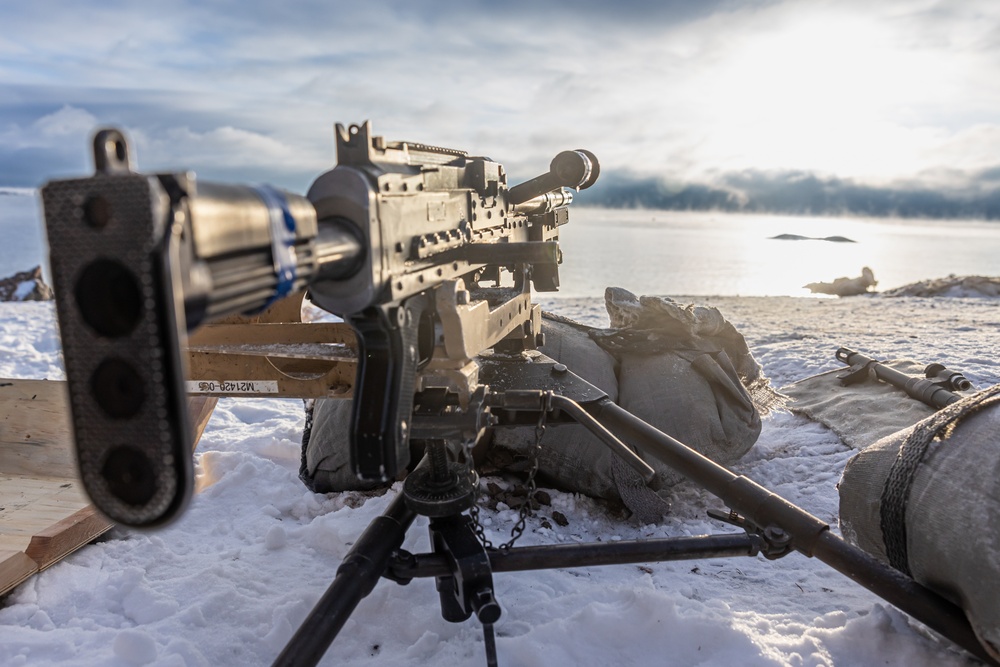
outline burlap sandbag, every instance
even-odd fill
[[[308,488],[318,493],[324,493],[353,490],[366,490],[384,486],[381,482],[360,480],[353,472],[350,463],[349,436],[353,401],[346,399],[318,399],[306,403],[306,423],[303,434],[301,459],[299,476]]]
[[[538,483],[569,491],[625,503],[643,522],[657,522],[669,509],[669,504],[653,491],[604,444],[584,427],[577,424],[547,424],[537,451]],[[547,313],[543,323],[545,342],[540,351],[563,364],[582,378],[602,390],[613,402],[618,400],[617,362],[614,357],[597,345],[589,335],[591,329]],[[495,428],[487,459],[491,466],[524,473],[534,465],[537,433],[533,427]],[[652,465],[657,463],[646,457]]]
[[[933,414],[936,410],[909,396],[901,389],[873,377],[865,381],[844,386],[838,378],[850,369],[844,367],[809,377],[781,388],[782,393],[791,399],[787,406],[788,410],[824,424],[838,435],[845,444],[856,449],[862,449]],[[907,359],[883,361],[886,366],[912,377],[922,377],[926,365]]]
[[[620,498],[612,471],[612,454],[608,448],[583,427],[576,424],[554,424],[546,427],[539,456],[539,482],[567,490],[615,500]],[[351,401],[339,399],[319,399],[307,408],[307,426],[303,436],[303,449],[300,476],[309,488],[317,492],[371,489],[379,483],[358,480],[351,470],[348,440],[351,415]],[[614,401],[618,398],[617,364],[614,358],[598,346],[587,334],[588,328],[547,316],[542,324],[546,343],[539,350],[558,361],[604,392]],[[487,457],[489,466],[525,473],[532,465],[535,441],[534,428],[497,428]]]
[[[540,484],[609,499],[619,499],[612,475],[610,461],[614,454],[585,428],[577,424],[547,424],[541,440],[541,448],[538,453],[538,479]],[[591,341],[585,329],[563,321],[555,320],[547,315],[543,322],[545,344],[539,348],[542,353],[567,366],[569,370],[600,389],[616,402],[618,395],[615,359]],[[531,468],[535,451],[536,433],[533,427],[495,428],[487,460],[492,467],[524,472]]]
[[[718,463],[729,465],[741,458],[757,440],[761,429],[761,415],[783,404],[783,397],[773,391],[760,366],[752,356],[743,337],[716,308],[680,304],[666,297],[637,297],[623,288],[607,288],[605,298],[612,328],[593,336],[603,347],[612,351],[620,361],[619,406]],[[683,479],[680,473],[659,465],[653,488],[666,488]]]
[[[760,415],[779,401],[753,359],[742,336],[714,309],[679,306],[664,298],[639,299],[624,290],[610,287],[606,299],[613,328],[595,329],[547,313],[543,321],[545,344],[539,349],[597,387],[629,411],[723,465],[734,462],[754,444],[760,432]],[[648,454],[643,457],[658,473],[649,487],[605,445],[582,426],[574,424],[547,425],[537,454],[539,483],[562,489],[622,502],[644,522],[658,521],[670,507],[655,491],[666,491],[682,477]],[[371,488],[372,484],[359,482],[350,471],[347,437],[350,419],[350,402],[317,399],[308,432],[304,434],[301,476],[309,487],[319,492]],[[533,427],[494,428],[486,462],[488,467],[523,473],[532,468],[536,455],[536,433]],[[623,312],[634,313],[648,309],[650,317],[624,318]]]
[[[953,404],[909,428],[882,439],[856,455],[848,463],[839,486],[841,531],[847,540],[963,607],[984,648],[1000,659],[1000,437],[1000,384]]]
[[[761,413],[779,405],[781,397],[773,391],[747,347],[744,339],[717,309],[681,305],[661,297],[639,297],[619,288],[608,288],[605,298],[612,326],[608,329],[593,329],[547,314],[545,352],[616,399],[609,372],[617,366],[617,403],[631,413],[725,466],[741,458],[755,443],[761,428]],[[615,455],[579,425],[551,427],[543,437],[539,463],[541,478],[563,489],[621,501],[644,522],[657,521],[670,507],[661,497],[683,476],[649,454],[639,452],[657,473],[648,487]],[[494,440],[498,453],[514,451],[522,460],[531,455],[535,440],[531,429],[497,430]]]
[[[700,350],[685,350],[648,355],[634,353],[622,355],[618,405],[629,412],[720,464],[729,465],[740,459],[756,442],[762,428],[760,416],[725,352],[708,352]],[[658,474],[652,486],[657,489],[668,488],[684,478],[681,474],[663,465],[655,465]]]

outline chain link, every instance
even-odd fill
[[[546,429],[546,411],[542,409],[535,430],[535,440],[531,455],[531,467],[526,484],[528,491],[524,501],[520,507],[518,518],[511,531],[511,539],[497,547],[501,551],[508,551],[522,535],[537,491],[537,485],[535,479],[540,465],[541,441]],[[485,536],[485,529],[480,520],[480,513],[479,502],[481,494],[481,487],[477,484],[475,492],[474,502],[469,511],[470,516],[473,522],[473,530],[486,549],[493,549],[495,545]]]
[[[469,509],[469,515],[472,520],[473,531],[486,550],[493,549],[494,545],[486,536],[484,527],[481,522],[480,517],[480,510],[479,506],[481,494],[481,486],[482,479],[477,476],[475,482],[472,505]],[[465,458],[470,474],[474,466],[474,462],[472,454],[472,449],[475,443],[470,441],[465,447]]]

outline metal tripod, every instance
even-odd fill
[[[355,608],[383,576],[403,585],[417,578],[435,578],[444,619],[459,623],[475,615],[484,628],[487,665],[498,664],[493,627],[502,613],[494,593],[491,573],[677,560],[760,555],[776,560],[794,550],[824,562],[990,664],[996,664],[979,644],[963,612],[957,606],[833,534],[826,523],[747,478],[731,472],[617,406],[598,389],[544,356],[527,364],[518,356],[495,355],[483,359],[481,374],[484,390],[478,394],[475,418],[467,412],[436,411],[433,415],[415,415],[413,436],[426,442],[428,453],[384,513],[370,524],[338,569],[336,578],[274,664],[282,666],[317,664]],[[721,499],[730,509],[726,512],[709,512],[714,518],[744,528],[744,533],[603,543],[486,549],[476,534],[471,517],[464,513],[474,503],[476,480],[467,474],[468,469],[447,459],[445,442],[467,439],[470,433],[497,425],[527,423],[542,413],[552,420],[576,420],[596,434],[648,480],[653,470],[625,443],[664,462]],[[417,514],[430,516],[431,552],[413,555],[400,547]]]

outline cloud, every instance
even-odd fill
[[[68,137],[75,138],[93,130],[96,123],[96,118],[85,110],[66,105],[56,111],[41,117],[33,123],[33,128],[38,131],[36,136],[46,139],[64,140]]]
[[[700,3],[645,0],[559,2],[451,0],[430,5],[388,0],[346,4],[315,0],[279,5],[261,0],[178,1],[169,8],[112,0],[87,8],[40,0],[0,8],[5,31],[0,47],[0,172],[26,186],[75,164],[89,169],[88,136],[97,125],[118,124],[134,136],[142,169],[194,169],[204,177],[234,180],[251,176],[301,190],[333,161],[332,123],[371,120],[378,135],[464,149],[503,161],[515,182],[540,173],[559,149],[586,147],[601,157],[605,175],[621,173],[688,183],[709,183],[720,173],[799,171],[830,175],[880,187],[899,182],[955,188],[1000,153],[1000,90],[991,83],[1000,65],[1000,45],[991,36],[1000,24],[1000,7],[982,2],[819,0],[810,3],[721,0]]]

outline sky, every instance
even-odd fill
[[[231,181],[266,181],[300,192],[335,162],[332,124],[371,120],[376,135],[461,149],[504,162],[514,182],[542,173],[556,151],[587,147],[600,157],[604,178],[743,188],[754,179],[781,182],[796,174],[875,188],[923,188],[974,196],[1000,189],[1000,89],[994,83],[1000,67],[1000,3],[983,0],[859,0],[551,1],[332,2],[328,0],[280,3],[251,0],[80,3],[0,0],[0,185],[34,187],[51,178],[90,172],[89,137],[99,126],[116,125],[130,134],[141,170],[194,170],[203,178]]]

